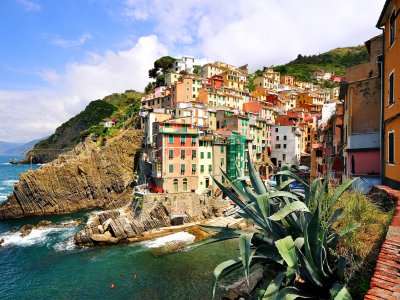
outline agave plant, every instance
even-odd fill
[[[282,271],[274,278],[263,292],[260,299],[294,299],[298,297],[306,298],[343,299],[352,299],[347,289],[342,285],[346,263],[346,259],[335,252],[340,236],[356,228],[358,224],[353,224],[339,233],[331,227],[343,214],[343,209],[331,210],[342,194],[356,179],[347,180],[330,195],[325,192],[329,179],[318,178],[309,185],[286,167],[276,174],[278,186],[273,189],[267,187],[261,179],[251,162],[249,157],[248,169],[251,186],[247,184],[246,177],[240,176],[234,180],[222,171],[224,177],[232,188],[228,189],[214,178],[215,184],[241,209],[237,212],[245,219],[254,224],[257,229],[253,234],[234,229],[215,227],[206,229],[218,231],[218,235],[199,244],[215,242],[227,239],[238,238],[239,242],[240,257],[226,261],[217,266],[214,271],[215,281],[213,292],[214,297],[217,280],[240,268],[244,268],[244,274],[248,281],[250,273],[250,267],[256,263],[260,263],[265,266],[275,266]],[[305,193],[290,192],[290,184],[295,181],[302,184],[305,189]]]

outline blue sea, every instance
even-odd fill
[[[228,241],[212,244],[192,250],[160,256],[157,247],[164,245],[165,239],[126,245],[119,245],[94,248],[76,248],[73,242],[73,236],[81,228],[77,226],[58,227],[57,224],[67,224],[76,219],[85,220],[90,212],[82,212],[69,215],[39,217],[0,221],[0,238],[5,239],[0,249],[0,299],[211,299],[213,279],[212,271],[219,263],[239,255],[237,248],[237,241]],[[40,166],[24,166],[7,164],[14,157],[8,156],[0,156],[0,202],[5,201],[20,173]],[[36,224],[43,219],[52,221],[54,226],[40,230],[34,230],[26,237],[20,237],[19,228],[25,224]],[[232,282],[228,280],[219,284],[219,293]],[[182,235],[176,236],[177,240],[188,238]]]

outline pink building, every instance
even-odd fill
[[[185,192],[193,192],[198,189],[198,172],[197,168],[198,160],[198,145],[199,131],[190,124],[186,124],[182,118],[169,121],[161,122],[153,124],[153,131],[156,136],[155,160],[152,165],[152,181],[149,188],[154,192],[166,192],[170,193]]]

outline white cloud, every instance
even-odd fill
[[[128,89],[143,90],[148,81],[148,71],[152,66],[154,61],[161,56],[167,55],[167,50],[164,45],[159,42],[156,36],[147,36],[140,38],[134,46],[128,50],[115,52],[109,51],[104,54],[90,53],[84,62],[72,62],[66,66],[66,70],[62,75],[50,69],[43,70],[39,76],[50,84],[47,89],[24,92],[0,91],[0,114],[2,118],[2,124],[0,128],[0,140],[13,141],[26,141],[52,134],[55,128],[83,109],[91,100],[98,99],[115,92],[123,92]]]
[[[126,10],[139,9],[146,12],[148,22],[155,23],[154,30],[168,46],[171,53],[181,53],[192,54],[199,57],[207,57],[213,60],[220,60],[237,65],[249,63],[250,69],[254,70],[266,65],[285,63],[297,57],[299,53],[307,55],[316,54],[338,47],[357,45],[380,33],[374,26],[385,0],[331,0],[327,1],[313,0],[288,0],[284,1],[274,0],[238,0],[233,2],[229,0],[222,0],[218,1],[210,0],[177,1],[171,0],[131,0],[125,2]]]
[[[71,40],[60,38],[58,38],[52,41],[53,44],[59,46],[66,48],[78,46],[80,46],[84,44],[89,40],[92,39],[92,35],[88,33],[84,33],[86,34],[82,34],[79,38],[75,40]]]
[[[50,83],[56,83],[60,80],[61,76],[53,69],[46,68],[39,72],[38,73],[39,77],[45,81],[49,82]]]
[[[17,0],[17,1],[19,4],[25,11],[30,12],[37,12],[41,10],[41,6],[33,1],[29,0]]]

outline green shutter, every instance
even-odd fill
[[[173,173],[173,164],[170,164],[169,167],[169,173]]]

